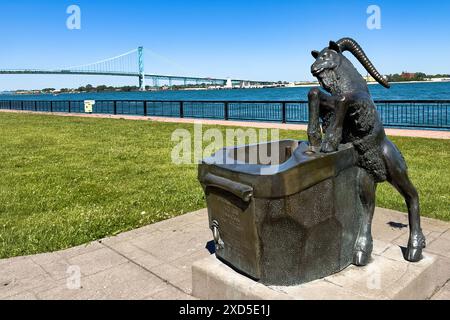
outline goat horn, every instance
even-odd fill
[[[358,60],[375,80],[386,88],[390,88],[390,84],[388,82],[377,70],[367,56],[359,44],[354,40],[350,38],[343,38],[337,42],[342,52],[347,51],[351,52]]]

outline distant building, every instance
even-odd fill
[[[363,78],[367,81],[365,82],[376,82],[375,78],[373,78],[370,74],[366,74],[368,75]]]
[[[406,80],[410,80],[415,78],[416,77],[416,73],[411,73],[403,72],[401,75],[402,79]]]
[[[450,78],[429,78],[425,79],[426,81],[437,82],[450,82]]]

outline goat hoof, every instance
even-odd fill
[[[357,266],[365,266],[369,264],[371,257],[371,256],[373,249],[373,240],[370,234],[366,234],[365,236],[360,236],[357,242],[354,252],[353,260],[353,264]]]
[[[326,153],[332,153],[337,151],[338,147],[334,145],[330,142],[325,142],[322,144],[321,151],[321,152]]]
[[[426,239],[422,231],[418,231],[420,232],[415,232],[411,234],[408,245],[408,248],[422,248],[422,249],[426,248]]]
[[[363,251],[357,251],[354,255],[354,259],[353,264],[357,266],[363,267],[368,265],[370,261],[370,255],[367,253]]]
[[[414,262],[413,263],[421,261],[423,259],[423,255],[422,253],[424,248],[426,248],[426,239],[421,230],[417,232],[413,232],[410,237],[407,250],[405,255],[405,259],[410,262]]]
[[[406,260],[413,263],[419,262],[423,259],[422,248],[408,248],[406,254]]]

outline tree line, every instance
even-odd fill
[[[396,82],[417,81],[426,81],[427,79],[438,78],[450,78],[449,74],[428,75],[422,72],[410,73],[404,72],[401,74],[393,74],[387,75],[387,80],[390,82]]]

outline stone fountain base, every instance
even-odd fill
[[[401,247],[375,240],[376,253],[373,254],[373,262],[368,266],[362,268],[351,266],[341,272],[319,280],[296,286],[266,286],[251,279],[237,272],[212,256],[193,265],[193,293],[194,297],[205,300],[377,300],[381,299],[398,300],[421,300],[428,299],[450,278],[450,270],[446,261],[439,257],[426,253],[422,262],[414,264],[404,261]]]

